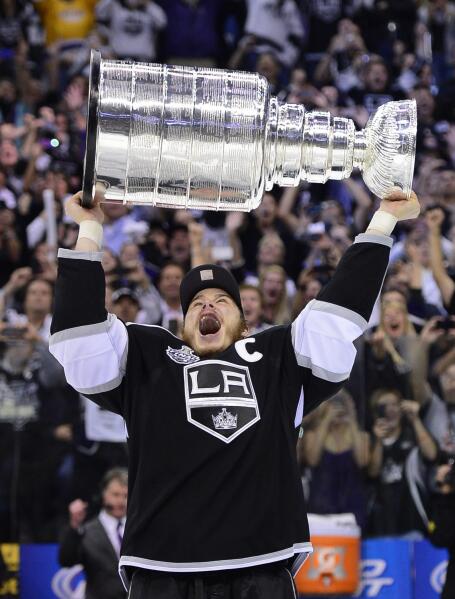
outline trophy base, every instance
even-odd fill
[[[86,150],[84,160],[84,168],[82,186],[82,194],[81,205],[85,208],[91,208],[93,204],[93,189],[95,177],[95,167],[97,140],[98,122],[98,103],[99,93],[100,71],[101,55],[99,51],[92,51],[90,63],[90,72],[88,102],[88,114],[86,128]]]

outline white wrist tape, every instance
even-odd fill
[[[103,240],[103,228],[101,224],[96,221],[92,220],[83,220],[79,226],[79,230],[78,239],[83,238],[88,239],[92,241],[101,249]]]
[[[390,236],[398,220],[395,216],[385,211],[377,210],[374,214],[368,226],[367,231],[371,230],[370,229],[384,234]]]

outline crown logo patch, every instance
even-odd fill
[[[215,429],[227,430],[228,429],[237,429],[237,414],[233,415],[232,413],[228,412],[226,408],[222,408],[222,411],[216,416],[211,415]]]
[[[189,346],[184,345],[179,349],[175,349],[168,346],[166,352],[167,356],[175,362],[179,364],[191,364],[200,360],[198,356],[194,354],[194,352]]]

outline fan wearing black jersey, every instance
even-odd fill
[[[391,233],[396,222],[418,216],[420,208],[415,193],[409,199],[396,190],[382,201],[365,234],[359,234],[340,262],[331,280],[290,325],[276,326],[248,337],[238,287],[230,272],[210,263],[191,270],[182,281],[180,292],[184,320],[183,341],[161,327],[124,323],[105,310],[105,283],[101,260],[103,211],[96,201],[92,209],[81,208],[79,193],[66,202],[66,213],[81,225],[75,251],[60,249],[50,350],[63,365],[69,384],[104,408],[123,416],[128,434],[129,458],[129,503],[119,568],[122,579],[132,599],[208,599],[215,597],[237,599],[290,599],[296,596],[292,577],[312,550],[295,449],[301,418],[335,393],[349,376],[355,356],[353,341],[363,333],[384,279],[392,243]]]

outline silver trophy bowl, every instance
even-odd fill
[[[96,192],[102,201],[172,208],[250,211],[258,206],[265,190],[270,190],[273,185],[296,186],[302,180],[318,183],[349,177],[354,167],[359,169],[368,188],[381,199],[394,187],[400,188],[410,197],[414,167],[417,119],[415,101],[390,102],[381,106],[361,131],[356,131],[352,119],[332,116],[329,112],[309,111],[299,104],[281,104],[270,94],[267,80],[257,74],[224,70],[102,60],[99,52],[92,50],[87,128],[87,142],[84,166],[82,205],[90,207]]]

